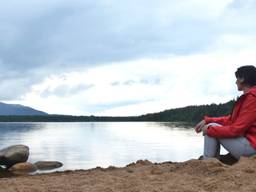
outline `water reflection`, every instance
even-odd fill
[[[195,125],[194,123],[178,122],[153,122],[153,124],[156,124],[163,127],[172,128],[183,128],[190,129],[194,127]]]
[[[141,122],[96,122],[92,123],[87,123],[0,123],[0,129],[1,133],[0,138],[0,148],[16,144],[24,144],[30,146],[30,154],[29,161],[34,162],[40,160],[56,160],[64,163],[63,170],[68,169],[83,169],[92,168],[98,166],[106,167],[110,165],[119,166],[123,166],[139,159],[147,159],[154,162],[171,161],[183,161],[192,158],[197,158],[202,152],[202,145],[203,140],[202,136],[195,134],[192,128],[177,127],[175,124],[167,123]]]

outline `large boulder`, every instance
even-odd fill
[[[6,166],[7,169],[11,167],[13,165],[19,163],[26,162],[29,156],[29,147],[24,145],[12,145],[14,146],[10,146],[1,150],[0,151],[0,165],[2,165]]]
[[[58,168],[63,166],[64,165],[60,162],[56,161],[39,161],[33,164],[37,167],[38,170],[49,170]]]

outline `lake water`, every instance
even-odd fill
[[[65,165],[59,170],[76,169],[84,169],[93,168],[98,166],[107,167],[111,165],[116,166],[123,166],[141,159],[147,159],[153,162],[174,161],[184,161],[193,158],[197,158],[202,154],[203,146],[203,138],[200,134],[196,134],[192,128],[176,127],[173,123],[141,122],[96,122],[76,123],[0,123],[0,149],[12,145],[19,144],[23,144],[30,147],[30,152],[29,161],[33,163],[40,160],[56,160],[61,162]]]

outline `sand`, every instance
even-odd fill
[[[216,159],[202,160],[191,160],[181,163],[167,162],[156,164],[150,162],[146,160],[141,160],[121,168],[111,167],[105,169],[101,168],[97,168],[89,170],[82,170],[59,172],[55,173],[13,177],[0,179],[0,192],[45,192],[61,192],[65,191],[76,192],[147,192],[207,192],[215,191],[222,192],[256,192],[256,157],[246,158],[242,157],[239,162],[231,166],[223,164]]]

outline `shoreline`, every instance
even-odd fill
[[[0,178],[0,192],[16,191],[23,192],[47,191],[54,192],[64,191],[113,192],[132,192],[139,191],[156,192],[161,191],[165,192],[169,191],[180,192],[217,191],[221,192],[232,191],[236,192],[241,191],[256,191],[256,183],[255,179],[256,173],[256,156],[248,158],[242,157],[237,163],[231,166],[222,163],[216,159],[200,160],[193,159],[183,162],[171,162],[153,163],[147,160],[139,160],[124,167],[115,167],[111,166],[107,168],[102,168],[98,167],[86,170],[69,170],[61,172],[43,173],[32,175],[25,175],[14,177]]]

